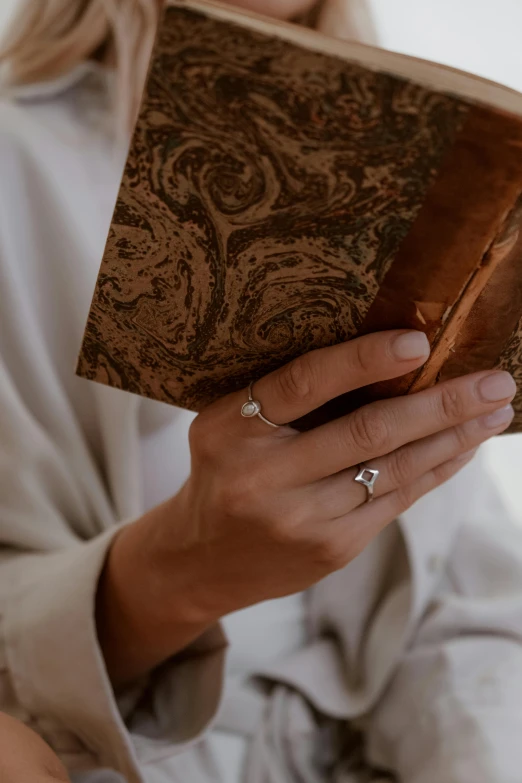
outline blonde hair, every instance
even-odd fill
[[[10,26],[0,54],[0,64],[3,68],[3,82],[11,86],[47,81],[64,75],[85,61],[94,60],[114,70],[116,78],[115,89],[118,124],[130,131],[137,113],[155,34],[160,10],[158,0],[23,0],[19,9]]]

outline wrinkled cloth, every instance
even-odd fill
[[[317,641],[278,666],[264,672],[261,706],[256,707],[258,723],[253,728],[245,779],[249,783],[282,783],[291,779],[316,783],[379,780],[378,769],[394,772],[400,781],[411,783],[515,781],[520,777],[521,752],[517,738],[522,727],[522,531],[501,522],[504,513],[481,488],[478,467],[473,467],[448,487],[424,499],[399,521],[400,541],[388,549],[387,566],[393,563],[404,543],[408,556],[406,573],[380,592],[373,592],[371,582],[377,568],[388,570],[378,560],[384,541],[378,541],[350,566],[313,589],[312,618],[319,628]],[[351,725],[357,726],[365,735],[364,764],[358,769],[359,749],[350,747]],[[464,508],[473,491],[477,505]],[[240,709],[234,720],[239,726],[243,720]],[[374,600],[364,603],[368,588]],[[352,596],[357,596],[356,608],[351,612]],[[375,770],[375,778],[369,774],[368,764]]]
[[[60,756],[75,783],[237,783],[218,768],[214,739],[220,734],[241,737],[247,754],[241,774],[245,783],[368,783],[395,777],[404,783],[519,783],[522,760],[522,532],[514,526],[479,460],[454,480],[416,504],[348,566],[307,592],[308,641],[300,650],[255,670],[247,682],[223,684],[226,641],[220,628],[213,628],[192,646],[122,693],[112,691],[96,635],[94,604],[99,575],[116,531],[183,484],[189,465],[187,433],[193,415],[75,378],[74,368],[123,165],[124,152],[114,148],[107,130],[107,108],[101,99],[104,74],[88,66],[58,83],[25,89],[0,103],[0,708],[34,728]]]

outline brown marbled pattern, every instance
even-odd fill
[[[469,112],[465,123],[439,171],[436,181],[429,190],[419,214],[393,261],[359,330],[360,335],[393,328],[422,329],[433,347],[429,359],[418,371],[343,395],[296,424],[302,429],[338,417],[371,401],[422,390],[439,381],[495,367],[519,320],[522,308],[522,158],[519,151],[522,147],[522,121],[474,106]],[[515,427],[521,425],[518,408]],[[516,401],[517,407],[522,404],[520,395]]]
[[[195,410],[306,351],[348,339],[357,332],[400,245],[412,225],[441,162],[467,111],[466,104],[387,75],[370,72],[356,65],[181,8],[169,8],[163,20],[91,310],[78,370],[82,376]]]

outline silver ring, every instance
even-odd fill
[[[241,415],[246,418],[258,417],[264,422],[270,426],[278,429],[281,426],[270,421],[262,415],[262,408],[261,403],[253,398],[253,382],[251,382],[249,386],[248,393],[249,400],[242,406]]]
[[[354,480],[362,485],[366,488],[367,495],[366,502],[368,503],[374,500],[374,486],[379,476],[379,471],[370,468],[363,464],[360,464],[358,473]]]

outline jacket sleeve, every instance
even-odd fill
[[[203,732],[216,709],[221,689],[223,638],[216,628],[180,657],[167,662],[146,680],[116,696],[112,691],[97,638],[95,622],[95,604],[98,580],[118,524],[105,521],[94,526],[88,518],[89,506],[74,495],[75,468],[62,457],[60,448],[26,405],[4,366],[0,361],[0,710],[24,721],[49,743],[68,769],[106,767],[120,771],[130,783],[141,781],[139,769],[142,758],[153,759],[155,748],[174,755]]]
[[[92,206],[106,203],[120,178],[95,131],[87,144],[77,98],[67,93],[52,102],[0,102],[0,418],[0,710],[24,721],[49,743],[69,769],[110,767],[121,772],[129,783],[138,783],[144,758],[174,755],[199,736],[213,716],[221,688],[223,639],[218,628],[124,693],[113,693],[97,638],[95,620],[97,582],[116,530],[144,512],[142,493],[143,463],[140,450],[146,428],[140,424],[147,408],[139,398],[74,377],[74,368],[106,233],[104,211]],[[156,471],[169,471],[172,482],[172,461],[163,458]],[[154,428],[161,432],[164,425],[158,420]]]
[[[392,770],[403,783],[513,783],[521,779],[522,761],[522,547],[522,529],[500,525],[493,518],[488,526],[470,524],[463,527],[438,595],[427,612],[387,692],[374,711],[369,724],[368,749],[371,760],[379,766]]]

